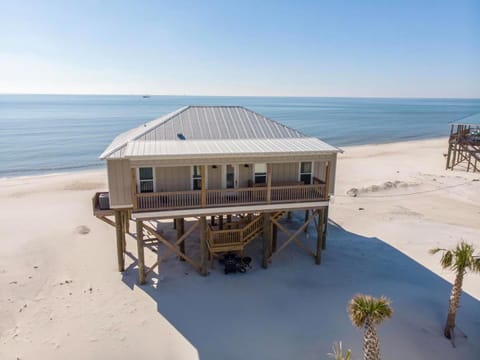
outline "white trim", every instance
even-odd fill
[[[194,171],[194,167],[196,166],[200,168],[200,174],[199,178],[201,179],[201,166],[203,165],[191,165],[190,168],[190,190],[194,190],[194,177],[193,179]],[[208,191],[208,166],[211,166],[209,165],[204,165],[205,167],[205,182],[206,188]],[[203,178],[202,181],[203,183]]]
[[[313,183],[314,171],[314,161],[300,161],[298,165],[298,180],[300,183],[301,179],[301,175],[310,174],[310,183],[311,185]],[[301,173],[301,164],[306,162],[310,162],[311,164],[311,172],[309,173]],[[309,185],[309,184],[305,184],[305,185]]]
[[[257,164],[264,164],[266,165],[265,178],[265,185],[268,181],[268,164],[270,164],[265,162],[262,162],[258,163],[253,163],[252,166],[252,181],[254,185],[255,183],[255,175],[256,177],[255,166]]]
[[[141,166],[137,168],[136,169],[136,178],[137,182],[136,187],[136,192],[137,194],[141,193],[140,190],[141,189],[140,184],[140,168],[151,168],[152,170],[153,189],[153,192],[156,192],[156,168],[152,166]]]

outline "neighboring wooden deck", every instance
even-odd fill
[[[462,167],[467,171],[480,172],[480,124],[452,124],[449,139],[448,151],[447,156],[446,169],[453,169],[456,167]]]

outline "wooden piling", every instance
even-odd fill
[[[177,235],[176,233],[177,239],[177,241],[183,236],[185,232],[184,229],[184,218],[177,218],[179,219],[175,219],[176,225],[176,229]],[[179,249],[181,253],[185,254],[185,240],[183,240],[179,245]],[[179,259],[181,261],[185,261],[185,259],[180,256]]]
[[[144,284],[145,282],[145,267],[144,250],[143,227],[143,221],[137,221],[136,224],[137,249],[138,255],[137,253],[138,265],[138,281],[140,285]]]
[[[122,212],[118,210],[116,211],[115,212],[115,221],[116,235],[117,251],[118,271],[123,272],[124,270],[125,263],[124,258],[124,237],[122,221]]]
[[[200,252],[201,250],[200,272],[202,276],[206,276],[208,274],[207,269],[208,252],[207,243],[207,228],[206,217],[202,215],[199,219],[200,225]]]
[[[266,269],[268,268],[268,260],[271,255],[271,242],[270,221],[270,214],[268,213],[263,213],[263,248],[262,267]]]
[[[304,220],[305,224],[308,220],[309,218],[309,210],[305,210],[305,215]],[[304,232],[307,233],[308,231],[308,225],[304,228]]]
[[[321,260],[321,254],[323,246],[323,225],[324,218],[323,214],[325,209],[321,209],[317,211],[317,224],[316,228],[317,236],[316,250],[315,263],[320,266]]]
[[[327,236],[328,218],[328,214],[329,208],[328,206],[323,209],[323,223],[322,242],[322,250],[326,250]]]

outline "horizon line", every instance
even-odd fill
[[[274,98],[330,98],[373,99],[416,99],[447,100],[451,99],[468,100],[480,100],[480,97],[433,97],[411,96],[343,96],[325,95],[321,96],[309,95],[234,95],[209,95],[187,94],[164,94],[142,93],[130,93],[132,94],[124,93],[52,93],[16,93],[0,92],[0,95],[18,95],[63,96],[154,96],[169,97],[167,96],[176,97],[224,97],[233,98],[237,97]]]

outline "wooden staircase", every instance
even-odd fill
[[[259,235],[263,234],[264,224],[264,218],[263,214],[254,215],[250,214],[235,222],[225,224],[224,229],[220,230],[210,226],[208,228],[207,244],[210,252],[212,254],[227,252],[242,252],[249,243]],[[284,215],[285,211],[280,211],[271,215],[271,219],[278,219]]]

